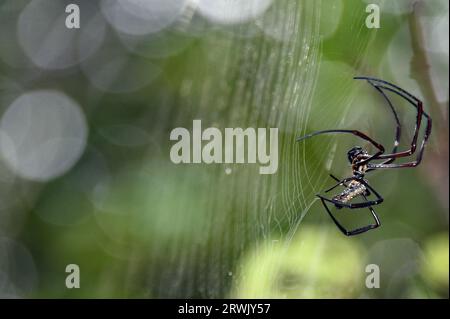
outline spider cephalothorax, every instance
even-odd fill
[[[325,130],[312,133],[297,139],[300,141],[320,134],[339,133],[351,134],[373,145],[377,150],[376,154],[370,155],[363,147],[356,146],[350,149],[347,154],[348,159],[352,167],[352,176],[341,180],[331,175],[338,183],[324,192],[327,193],[339,186],[344,186],[344,190],[330,198],[317,194],[329,215],[337,226],[345,235],[349,236],[362,233],[380,226],[379,218],[372,207],[381,203],[383,199],[368,183],[364,178],[365,174],[371,171],[379,169],[404,168],[415,167],[420,164],[426,144],[431,133],[432,122],[431,118],[423,109],[423,104],[419,99],[397,86],[382,80],[366,77],[355,77],[355,79],[361,79],[366,80],[383,96],[394,116],[396,124],[395,136],[392,151],[386,154],[384,146],[358,130],[337,129]],[[399,143],[401,132],[401,125],[396,110],[385,92],[391,92],[401,97],[417,109],[417,113],[414,134],[408,150],[398,151]],[[343,227],[331,212],[327,204],[330,203],[339,209],[344,208],[354,209],[365,208],[369,208],[375,223],[359,228],[350,231]],[[419,148],[416,147],[423,118],[427,120],[424,134]],[[401,163],[391,164],[396,160],[400,158],[404,158],[417,154],[414,160]],[[369,196],[373,194],[377,198],[369,200]],[[356,200],[362,197],[361,202]],[[371,163],[376,160],[377,162]]]
[[[357,146],[355,146],[348,151],[347,156],[349,161],[352,166],[352,170],[354,175],[357,174],[361,176],[362,177],[365,173],[367,169],[367,165],[366,162],[370,157],[369,153],[361,147]]]
[[[368,153],[362,147],[356,146],[355,146],[348,151],[347,156],[350,163],[351,164],[355,164],[355,162],[362,160],[363,156],[364,157],[368,158]]]

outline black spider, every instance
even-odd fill
[[[414,167],[420,164],[426,143],[431,133],[432,121],[430,116],[423,111],[423,105],[421,101],[406,91],[392,84],[382,80],[366,77],[357,77],[353,78],[365,80],[375,88],[384,98],[388,104],[394,116],[396,123],[396,131],[393,149],[390,154],[385,154],[385,149],[382,144],[377,142],[365,134],[357,130],[337,129],[318,131],[296,139],[300,141],[320,134],[335,133],[341,133],[352,134],[371,143],[378,151],[372,155],[362,148],[357,146],[348,151],[347,155],[352,168],[353,176],[340,180],[332,175],[329,175],[339,183],[324,192],[326,193],[341,185],[345,187],[343,191],[330,199],[319,194],[315,195],[320,198],[326,210],[337,226],[345,235],[350,236],[363,233],[369,230],[374,229],[380,226],[380,221],[372,206],[377,205],[383,202],[383,198],[372,188],[364,178],[366,173],[375,170],[380,169],[401,168]],[[403,98],[417,109],[416,123],[412,140],[409,149],[404,151],[397,151],[399,144],[401,133],[401,126],[399,118],[394,108],[392,103],[386,95],[385,90],[396,94]],[[349,231],[343,227],[333,215],[328,207],[327,202],[333,204],[338,210],[344,207],[351,209],[368,208],[373,216],[375,223]],[[427,121],[425,133],[416,157],[413,161],[399,164],[392,164],[396,159],[409,156],[414,154],[423,117],[425,117]],[[350,203],[353,199],[359,196],[363,197],[363,201],[355,203]],[[366,199],[372,192],[377,199],[371,200]],[[379,162],[371,163],[376,160]]]

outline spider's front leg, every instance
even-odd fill
[[[429,114],[426,113],[423,107],[423,102],[413,95],[399,87],[391,83],[378,79],[367,77],[355,77],[355,79],[367,80],[385,99],[392,111],[396,122],[396,134],[392,153],[388,154],[380,154],[375,159],[387,159],[383,163],[369,165],[367,172],[378,169],[407,168],[415,167],[420,164],[428,140],[431,134],[432,126],[432,120]],[[415,125],[413,136],[408,150],[402,151],[397,150],[400,140],[401,130],[401,126],[398,115],[391,101],[385,92],[389,92],[397,95],[405,100],[417,110]],[[423,119],[427,120],[424,134],[417,154],[415,160],[406,163],[398,164],[390,164],[396,160],[396,159],[410,156],[416,152],[421,124]]]

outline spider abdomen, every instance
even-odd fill
[[[343,203],[346,203],[350,201],[354,198],[361,195],[366,193],[368,191],[367,190],[366,186],[361,183],[357,181],[352,181],[345,190],[338,194],[333,197],[333,200],[339,201]]]

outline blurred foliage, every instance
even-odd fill
[[[425,251],[425,255],[423,261],[423,275],[427,283],[431,285],[440,293],[444,295],[448,293],[449,271],[448,273],[449,265],[449,241],[448,234],[443,233],[432,237],[426,242]]]
[[[43,184],[14,178],[0,162],[1,197],[0,210],[0,294],[7,297],[96,298],[232,297],[321,298],[448,297],[448,209],[425,165],[417,169],[379,172],[370,177],[371,184],[385,197],[385,202],[377,208],[383,227],[358,237],[346,238],[338,232],[314,195],[333,183],[328,174],[344,177],[350,173],[346,161],[346,151],[356,140],[352,138],[324,136],[300,145],[294,138],[314,130],[332,128],[358,128],[390,146],[393,141],[394,123],[381,98],[367,84],[353,80],[352,76],[369,75],[394,82],[409,90],[399,71],[409,67],[409,59],[390,61],[387,57],[396,33],[407,25],[410,12],[382,11],[381,29],[365,28],[366,2],[357,0],[325,1],[301,1],[276,1],[263,16],[247,23],[232,25],[215,25],[194,14],[191,19],[151,36],[128,40],[109,27],[98,54],[79,65],[63,70],[40,70],[29,63],[14,67],[5,60],[27,60],[13,36],[17,19],[26,2],[17,3],[16,11],[0,5],[0,22],[9,35],[0,48],[0,109],[2,113],[21,92],[49,87],[62,91],[82,105],[89,127],[88,146],[78,163],[65,175]],[[170,131],[176,127],[192,128],[192,119],[200,119],[205,127],[279,127],[279,169],[276,175],[259,175],[256,165],[176,165],[170,162]],[[381,270],[381,289],[365,288],[365,264],[377,263]],[[81,269],[81,289],[65,288],[65,265],[77,263]],[[435,141],[436,130],[423,160],[437,163],[430,153],[448,154],[448,146]],[[109,75],[107,83],[100,82],[102,72],[118,57],[127,61],[120,73]],[[404,144],[411,137],[413,110],[403,106],[400,115],[405,125]],[[398,44],[401,55],[412,53],[406,43]],[[430,17],[442,14],[426,7],[423,11]],[[436,166],[437,173],[448,177],[448,170]],[[444,121],[434,110],[431,117]],[[448,130],[448,121],[439,130]],[[91,79],[88,74],[98,70]]]
[[[231,297],[242,298],[355,298],[362,289],[364,269],[361,248],[357,242],[348,241],[337,233],[325,228],[302,227],[291,243],[269,242],[260,244],[254,251],[247,254],[246,259],[242,264],[242,269],[238,275],[240,279],[237,284]],[[326,255],[326,262],[322,259]]]

